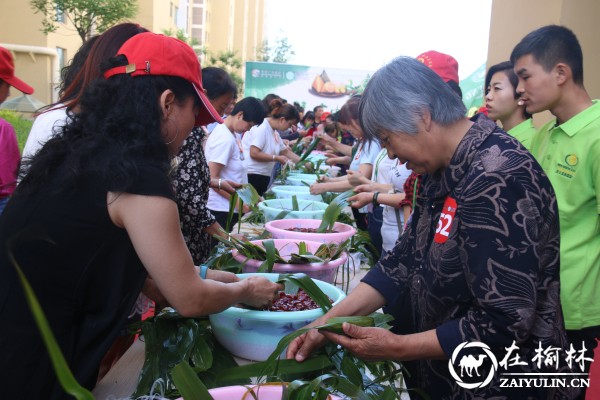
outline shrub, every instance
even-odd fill
[[[14,128],[16,133],[20,151],[22,154],[22,151],[32,126],[33,121],[23,117],[19,114],[9,110],[0,110],[0,117],[8,121]]]

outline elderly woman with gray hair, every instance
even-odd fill
[[[367,315],[383,307],[396,317],[392,331],[373,327],[362,327],[343,323],[344,335],[312,330],[290,343],[287,356],[301,362],[328,340],[343,346],[365,360],[400,360],[410,374],[404,375],[408,388],[419,388],[433,398],[572,398],[571,389],[538,387],[503,388],[501,372],[523,374],[565,371],[567,366],[535,361],[540,349],[555,348],[568,351],[559,296],[559,224],[556,201],[550,182],[534,158],[511,137],[483,115],[466,120],[464,104],[437,74],[415,59],[400,57],[378,70],[368,83],[360,104],[360,121],[365,135],[377,138],[390,154],[407,163],[407,167],[424,175],[422,192],[404,233],[393,250],[382,259],[344,300],[311,325],[316,326],[335,316]]]

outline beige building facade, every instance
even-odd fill
[[[600,65],[600,26],[598,18],[600,14],[600,1],[596,0],[493,0],[492,6],[487,63],[487,67],[509,59],[512,49],[526,34],[540,27],[551,24],[564,25],[573,31],[577,36],[582,48],[584,59],[584,84],[591,97],[595,99],[600,98],[600,76],[597,72]],[[539,127],[552,118],[548,111],[534,116],[534,124]]]
[[[58,29],[54,32],[46,35],[41,32],[43,16],[35,13],[29,4],[29,0],[1,0],[0,5],[0,45],[11,50],[15,61],[17,75],[35,88],[34,97],[47,104],[57,101],[57,85],[60,80],[60,69],[68,63],[81,45],[81,39],[66,17],[63,22],[57,23]],[[131,20],[154,32],[161,33],[167,29],[176,30],[179,0],[138,0],[138,15]],[[22,95],[17,89],[12,89],[9,99]]]
[[[189,0],[189,6],[188,31],[191,37],[197,41],[199,47],[206,49],[214,54],[223,52],[232,51],[242,60],[243,66],[246,61],[256,60],[256,53],[264,41],[265,0]]]

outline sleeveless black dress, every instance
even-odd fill
[[[100,361],[125,323],[145,280],[146,271],[140,261],[125,230],[114,225],[109,217],[106,201],[109,186],[90,176],[74,190],[57,193],[52,178],[37,189],[33,195],[21,196],[18,189],[0,218],[0,383],[3,398],[42,399],[70,398],[60,388],[45,347],[24,297],[23,290],[8,256],[9,246],[33,288],[49,321],[50,325],[77,380],[84,386],[91,389],[95,386]],[[157,168],[143,165],[127,193],[175,198],[168,176]]]

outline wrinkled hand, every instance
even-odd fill
[[[373,193],[371,192],[363,192],[355,195],[349,198],[348,199],[348,203],[349,201],[351,207],[356,208],[361,208],[368,204],[372,202],[373,198]]]
[[[344,335],[339,335],[334,333],[323,331],[321,334],[329,340],[342,346],[359,358],[366,361],[375,361],[395,359],[395,357],[389,355],[397,347],[402,337],[382,328],[370,327],[362,327],[344,322],[343,327]]]
[[[323,132],[320,132],[316,134],[316,138],[317,136],[321,141],[322,142],[327,143],[331,143],[335,141],[332,137],[327,134]]]
[[[318,330],[314,329],[309,331],[293,340],[289,345],[286,354],[286,358],[290,359],[294,359],[299,362],[301,362],[308,358],[313,351],[323,346],[327,341],[326,337],[321,334]],[[325,324],[327,319],[323,317],[306,326],[307,327],[317,326]]]
[[[331,178],[326,175],[320,175],[317,181],[318,182],[320,183],[325,182],[331,181]]]
[[[251,276],[243,280],[247,289],[246,291],[247,295],[242,301],[244,303],[257,308],[261,307],[276,299],[278,296],[278,292],[284,289],[283,285],[272,282],[263,277],[257,276]]]
[[[358,171],[349,170],[347,171],[348,179],[349,183],[354,186],[357,186],[362,184],[366,184],[370,182],[370,180],[365,177],[362,173]]]
[[[209,279],[225,283],[232,283],[237,282],[241,279],[234,274],[230,272],[222,271],[218,270],[208,269],[207,271],[206,278]]]

